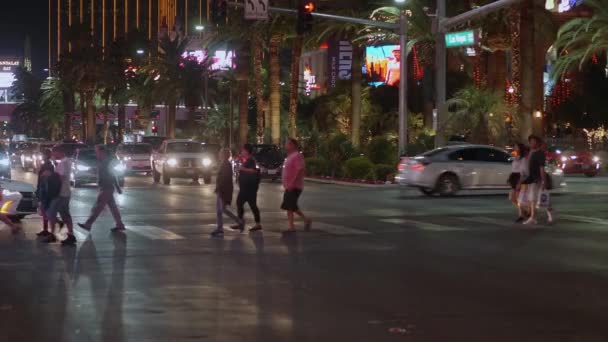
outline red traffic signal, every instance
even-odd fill
[[[314,2],[306,2],[303,6],[304,11],[308,13],[312,13],[315,9],[315,5]]]

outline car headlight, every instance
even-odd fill
[[[554,151],[557,153],[555,154],[561,154],[562,152],[562,151],[558,149],[559,150]]]
[[[10,164],[10,160],[7,158],[4,158],[0,159],[0,165],[3,166],[9,166]]]
[[[121,172],[124,172],[126,170],[126,166],[124,164],[120,163],[116,165],[115,164],[114,169],[115,171],[123,173]]]
[[[203,158],[202,161],[203,166],[206,167],[211,166],[212,162],[213,161],[209,158]]]
[[[122,158],[124,159],[122,160],[127,161],[132,159],[132,157],[128,156],[126,156]]]
[[[77,168],[78,171],[86,171],[90,170],[90,167],[82,164],[77,164],[76,168]]]
[[[572,160],[576,160],[577,158],[577,156],[572,156],[570,157]]]
[[[173,167],[177,166],[178,162],[175,158],[171,158],[167,160],[166,163],[168,166]]]
[[[600,159],[598,156],[594,156],[593,159],[593,161],[597,163],[598,161],[599,163]]]
[[[561,161],[564,162],[565,162],[569,159],[566,157],[561,157]]]

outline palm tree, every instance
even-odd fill
[[[360,129],[361,127],[361,110],[362,84],[363,80],[361,67],[363,60],[364,47],[367,43],[365,39],[361,39],[361,33],[364,28],[363,25],[351,23],[341,23],[330,21],[325,21],[322,27],[323,31],[318,36],[317,43],[333,38],[341,38],[353,43],[353,53],[351,71],[351,143],[356,147],[360,145],[361,139]],[[370,12],[362,8],[346,10],[339,14],[354,17],[368,17]]]
[[[472,142],[485,144],[492,143],[496,144],[505,142],[504,140],[506,134],[503,117],[508,110],[500,94],[489,90],[479,89],[473,85],[462,89],[455,93],[454,97],[447,101],[448,112],[449,116],[445,122],[443,127],[439,127],[439,131],[449,134],[467,134]]]
[[[185,106],[188,112],[188,121],[189,135],[193,137],[196,133],[196,127],[195,114],[196,108],[200,107],[203,103],[202,95],[205,89],[205,78],[209,76],[210,63],[208,58],[200,63],[196,58],[190,57],[182,61],[183,66],[180,70],[180,74],[181,83],[180,87]],[[207,98],[204,103],[208,103]]]
[[[553,68],[552,75],[556,80],[572,69],[579,69],[595,55],[603,55],[608,49],[608,0],[585,0],[585,5],[589,7],[594,13],[592,17],[586,18],[576,18],[566,23],[559,29],[557,41],[555,42],[554,47],[560,54]]]
[[[147,76],[147,82],[153,85],[154,92],[157,98],[161,98],[168,108],[166,120],[166,135],[171,138],[175,138],[177,105],[181,96],[182,84],[181,78],[183,65],[180,65],[184,60],[182,56],[186,50],[188,40],[179,36],[173,39],[165,34],[159,41],[159,52],[154,61],[149,65],[143,68],[144,72]]]
[[[39,101],[41,119],[45,124],[46,127],[50,128],[49,138],[54,141],[57,140],[61,124],[64,118],[65,106],[63,94],[64,94],[64,87],[61,80],[56,78],[49,78],[44,81],[41,87],[42,95]]]
[[[12,114],[11,127],[13,131],[20,133],[24,133],[31,135],[37,132],[39,125],[39,111],[40,113],[39,100],[41,95],[40,88],[40,81],[35,78],[31,73],[24,68],[20,67],[15,70],[15,80],[12,85],[12,92],[14,96],[20,103],[15,109]]]
[[[280,120],[281,116],[281,106],[280,101],[281,97],[280,78],[280,61],[279,56],[280,48],[283,38],[283,33],[274,29],[271,35],[269,45],[269,85],[270,121],[270,126],[271,140],[273,144],[280,144],[280,132],[281,124]]]

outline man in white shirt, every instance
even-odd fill
[[[48,238],[47,243],[56,242],[57,239],[54,234],[57,221],[57,214],[59,214],[67,227],[68,233],[66,239],[61,241],[62,244],[67,245],[74,245],[76,241],[73,231],[73,223],[69,207],[71,195],[70,177],[72,166],[72,161],[65,154],[65,152],[58,149],[53,149],[53,156],[55,160],[60,160],[55,169],[61,180],[61,186],[59,196],[52,200],[47,213],[52,233]]]

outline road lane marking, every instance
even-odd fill
[[[563,218],[572,221],[584,223],[588,223],[602,225],[608,225],[608,220],[594,217],[581,216],[575,215],[564,214],[560,214],[557,218]]]
[[[371,232],[352,228],[343,226],[337,225],[321,222],[313,222],[312,230],[317,231],[321,231],[333,235],[339,236],[360,235],[368,235],[372,234]]]
[[[180,240],[185,238],[168,230],[166,230],[155,226],[147,225],[142,225],[132,226],[130,225],[126,227],[128,230],[153,240]]]
[[[425,231],[441,232],[460,231],[465,231],[469,229],[464,228],[452,227],[431,223],[419,221],[397,218],[393,218],[389,219],[384,219],[380,220],[381,222],[399,225],[411,225],[416,227],[417,229]]]
[[[504,227],[511,228],[517,224],[514,223],[505,221],[491,218],[487,217],[459,217],[460,220],[476,223],[487,224]]]

